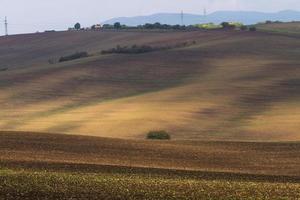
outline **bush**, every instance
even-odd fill
[[[114,25],[107,24],[103,24],[102,29],[114,29]]]
[[[256,27],[251,27],[250,26],[249,31],[256,31],[257,30]]]
[[[139,54],[152,52],[157,51],[167,50],[171,49],[184,47],[194,45],[196,44],[196,41],[193,41],[189,42],[185,42],[172,45],[160,46],[141,45],[139,45],[125,46],[123,47],[119,45],[117,47],[110,49],[101,51],[101,54]]]
[[[71,55],[62,57],[59,59],[59,62],[63,62],[73,60],[82,58],[87,57],[88,57],[88,53],[86,52],[78,52]]]
[[[168,132],[164,131],[150,131],[147,135],[147,139],[156,140],[170,140],[171,138],[171,137]]]
[[[248,27],[244,25],[243,24],[240,28],[240,30],[244,31],[248,30]]]
[[[221,25],[223,29],[235,29],[236,27],[236,25],[232,23],[227,22],[223,22],[219,25]]]
[[[117,29],[121,29],[122,27],[121,23],[120,22],[116,22],[115,24],[114,22],[114,28]]]
[[[268,20],[264,23],[267,24],[271,24],[274,23],[270,20]]]
[[[150,52],[155,51],[155,49],[153,47],[145,45],[140,46],[134,45],[130,47],[124,46],[126,47],[122,47],[118,45],[116,48],[113,48],[108,50],[104,50],[100,53],[105,54],[138,54]]]
[[[74,27],[76,30],[80,30],[81,28],[81,24],[80,23],[76,23],[74,26]]]

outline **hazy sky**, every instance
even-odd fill
[[[10,33],[30,32],[41,31],[47,29],[64,29],[78,21],[86,26],[101,22],[114,17],[127,16],[146,15],[161,12],[179,12],[183,9],[185,13],[194,13],[202,14],[205,6],[210,13],[219,10],[250,10],[270,12],[289,9],[300,10],[300,0],[0,0],[0,36],[4,31],[3,21],[5,16],[8,16]]]

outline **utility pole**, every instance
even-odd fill
[[[203,11],[204,20],[205,24],[207,20],[207,13],[206,6]]]
[[[181,24],[183,27],[184,23],[184,14],[182,10],[181,12]]]
[[[5,24],[5,35],[8,36],[8,24],[7,17],[5,17],[4,26]]]

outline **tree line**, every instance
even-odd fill
[[[119,23],[121,22],[117,22],[113,24],[106,24],[102,25],[101,29],[108,29],[121,30],[136,29],[157,30],[193,30],[206,29],[205,26],[191,25],[187,26],[183,25],[176,25],[162,24],[158,22],[156,23],[150,24],[152,23],[147,23],[143,25],[133,26],[129,26]],[[215,27],[218,27],[214,29],[237,29],[245,31],[249,30],[250,31],[256,31],[256,27],[254,26],[247,26],[240,23],[223,22],[219,25]],[[80,23],[76,23],[74,26],[75,31],[76,30],[85,30],[81,27]],[[89,29],[94,30],[95,30],[96,25],[94,25]]]

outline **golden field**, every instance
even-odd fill
[[[0,100],[1,104],[0,123],[0,130],[21,131],[54,132],[120,138],[144,138],[146,133],[151,130],[166,130],[172,133],[172,137],[176,139],[266,140],[277,141],[292,141],[300,139],[299,131],[300,125],[299,87],[300,72],[299,64],[300,40],[294,37],[261,32],[219,31],[171,32],[112,31],[94,32],[61,32],[14,36],[0,38],[0,52],[7,52],[1,55],[0,67],[8,69],[0,71]],[[99,51],[121,45],[145,44],[156,45],[164,45],[195,41],[197,44],[187,47],[135,55],[101,55]],[[94,56],[64,63],[49,64],[48,59],[57,59],[61,56],[70,54],[76,51],[87,51]]]

